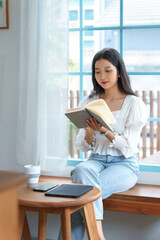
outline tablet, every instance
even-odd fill
[[[45,195],[48,196],[66,197],[70,197],[75,198],[79,197],[87,192],[93,188],[93,186],[89,185],[70,184],[62,184],[57,187],[53,189],[46,192]]]

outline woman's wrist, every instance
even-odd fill
[[[105,134],[106,137],[110,131],[108,128],[107,131],[103,134]]]
[[[115,138],[116,133],[115,133],[111,131],[107,131],[105,134],[105,136],[110,142],[114,142],[113,141]]]
[[[85,136],[85,140],[86,140],[88,144],[92,146],[92,144],[94,137],[94,131],[92,129],[86,128],[85,129],[86,133]]]

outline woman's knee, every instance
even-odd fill
[[[78,165],[72,170],[71,175],[72,176],[80,176],[78,177],[82,176],[86,176],[84,175],[88,174],[89,169],[84,165],[78,164],[80,165]]]
[[[96,176],[96,174],[95,170],[91,167],[87,166],[84,164],[80,164],[78,165],[77,165],[71,173],[72,181],[75,182],[73,181],[83,182],[85,178],[86,179],[87,179],[91,177],[92,179],[92,176]]]

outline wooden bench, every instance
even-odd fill
[[[160,186],[156,185],[142,184],[136,184],[133,188],[127,191],[119,193],[114,194],[108,198],[104,200],[103,199],[104,210],[116,211],[132,213],[137,213],[151,215],[160,215]],[[62,183],[67,182],[71,182],[71,178],[61,177],[54,177],[56,182]],[[52,176],[48,176],[46,179],[46,176],[41,176],[40,178],[42,182],[44,178],[49,182],[50,178],[54,178]]]
[[[140,184],[136,184],[133,188],[127,191],[119,193],[114,194],[108,198],[103,200],[104,210],[117,211],[121,212],[134,213],[140,214],[155,215],[160,215],[160,186],[156,185]],[[71,178],[61,177],[45,176],[41,176],[40,178],[42,184],[48,182],[50,182],[50,179],[55,179],[55,183],[60,183],[58,184],[64,183],[71,182]],[[31,239],[31,236],[29,239],[28,237],[30,234],[27,219],[25,219],[25,221],[23,231],[23,239],[26,240]]]
[[[119,193],[114,194],[108,198],[104,200],[103,201],[104,206],[104,210],[117,211],[130,213],[134,213],[152,215],[160,215],[160,186],[156,185],[140,184],[136,184],[134,187],[127,191]]]
[[[127,191],[119,193],[114,194],[107,199],[106,198],[103,202],[105,211],[106,210],[116,211],[132,213],[137,213],[151,215],[160,215],[160,186],[156,185],[142,184],[136,184],[133,188]],[[143,159],[142,162],[147,163],[158,163],[160,160],[160,151],[158,151],[158,152],[148,157]]]
[[[143,184],[139,184],[137,183],[134,187],[127,191],[119,193],[114,194],[108,198],[104,200],[103,199],[104,210],[117,211],[122,212],[135,213],[151,215],[160,215],[160,186],[156,185]],[[59,177],[54,177],[56,182],[62,183],[67,182],[71,182],[71,178]],[[48,183],[50,179],[50,178],[54,178],[52,176],[48,176],[47,179]],[[42,182],[44,177],[46,182],[46,176],[41,176],[41,178]]]

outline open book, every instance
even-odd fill
[[[87,104],[85,108],[86,109],[80,108],[75,108],[67,109],[65,115],[75,124],[77,128],[83,128],[87,127],[86,122],[90,117],[94,117],[97,121],[100,124],[106,128],[111,131],[113,131],[112,126],[111,128],[110,124],[116,124],[116,121],[109,108],[105,101],[102,99],[98,99]]]

